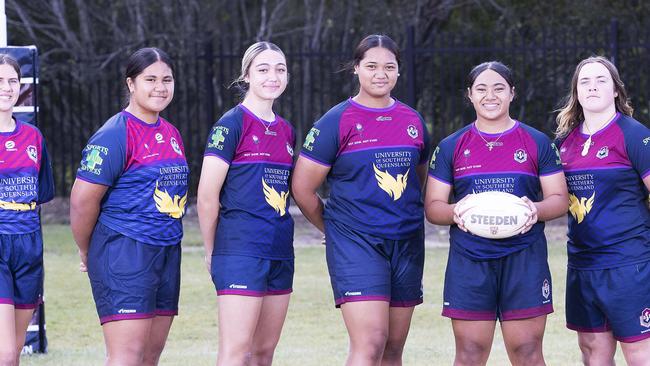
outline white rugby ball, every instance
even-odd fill
[[[492,239],[499,239],[511,237],[520,233],[531,214],[529,206],[520,198],[512,194],[496,191],[490,191],[469,195],[465,200],[461,202],[457,212],[466,229],[473,234],[482,237]]]

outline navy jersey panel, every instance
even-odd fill
[[[40,230],[39,205],[52,199],[54,194],[54,186],[50,159],[46,148],[44,139],[40,132],[35,126],[16,120],[15,131],[0,133],[0,234],[22,234],[34,232]]]
[[[185,157],[184,147],[178,130],[168,122],[161,118],[154,124],[148,124],[127,112],[123,111],[108,120],[90,139],[82,154],[82,161],[77,173],[77,178],[91,183],[105,185],[109,187],[101,202],[101,210],[98,221],[110,228],[124,235],[141,242],[153,245],[174,245],[179,243],[182,237],[182,224],[181,219],[185,212],[187,197],[189,169]]]
[[[518,197],[526,196],[533,201],[543,200],[543,195],[539,177],[560,173],[562,169],[557,149],[547,136],[529,126],[517,121],[513,127],[502,134],[485,134],[477,130],[474,124],[469,125],[444,139],[435,150],[429,166],[429,176],[435,179],[452,186],[452,199],[455,203],[469,194],[490,191],[499,191],[513,194]],[[450,242],[455,250],[475,260],[499,258],[521,250],[538,241],[544,240],[544,222],[538,222],[526,233],[503,239],[490,239],[479,237],[461,230],[456,225],[452,225],[450,231]],[[489,150],[486,141],[494,142],[493,150]]]
[[[355,230],[387,239],[398,240],[411,235],[423,225],[423,207],[421,193],[422,188],[415,168],[428,158],[427,133],[424,123],[417,112],[398,101],[388,108],[376,109],[364,107],[349,99],[333,108],[317,122],[307,136],[301,154],[307,158],[331,167],[327,177],[330,188],[330,196],[324,210],[324,218],[344,223]]]
[[[578,269],[599,269],[614,268],[650,260],[650,212],[647,205],[648,193],[642,179],[650,174],[650,130],[631,117],[617,114],[611,122],[604,128],[592,135],[592,144],[586,156],[580,155],[589,136],[580,132],[580,127],[576,127],[561,143],[560,150],[570,195],[568,249],[570,267]]]
[[[274,121],[262,121],[241,104],[226,113],[213,127],[206,146],[205,156],[216,156],[230,164],[226,178],[220,194],[220,202],[221,206],[215,238],[214,254],[229,255],[242,255],[270,259],[293,259],[293,220],[289,212],[289,181],[293,163],[293,149],[295,142],[295,134],[292,126],[278,115]]]

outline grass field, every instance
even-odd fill
[[[64,225],[48,225],[44,227],[46,279],[46,313],[49,354],[24,356],[21,365],[102,365],[105,349],[86,274],[78,273],[78,258],[69,228]],[[296,247],[296,270],[293,295],[282,338],[277,350],[274,365],[342,365],[347,351],[347,337],[339,311],[334,308],[325,261],[324,247],[316,244]],[[184,242],[180,312],[174,323],[160,365],[215,365],[217,346],[216,295],[208,273],[203,265],[198,228],[188,225]],[[425,302],[416,309],[404,357],[405,365],[449,365],[453,362],[454,346],[450,321],[440,316],[443,278],[448,248],[427,248],[425,274]],[[554,281],[554,301],[556,312],[549,316],[544,345],[546,360],[549,365],[580,365],[580,357],[575,334],[564,327],[564,281],[566,269],[565,246],[558,241],[549,245],[550,263]],[[508,360],[498,328],[490,359],[489,365],[508,365]],[[616,362],[625,364],[619,350]]]

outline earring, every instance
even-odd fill
[[[354,75],[358,75],[357,71],[354,71],[353,73]]]
[[[402,74],[398,73],[397,72],[397,76],[400,76]]]

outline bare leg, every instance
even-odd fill
[[[626,361],[629,366],[646,366],[650,365],[650,360],[648,356],[650,349],[650,337],[645,339],[637,342],[631,343],[620,342],[621,347]]]
[[[143,365],[146,366],[156,366],[158,363],[166,342],[174,317],[172,316],[155,316],[152,320],[149,337],[145,346],[144,360]]]
[[[582,360],[585,365],[598,366],[611,366],[615,365],[614,357],[616,350],[616,341],[611,332],[588,333],[586,332],[578,332],[578,341],[580,349],[582,353]]]
[[[275,349],[279,341],[286,316],[289,303],[290,295],[285,295],[280,295],[264,296],[263,302],[253,340],[251,355],[251,366],[271,366]]]
[[[545,365],[542,346],[546,320],[546,315],[533,318],[503,321],[501,325],[504,341],[510,362],[515,366],[540,366]]]
[[[456,349],[456,353],[454,363],[455,366],[473,365],[485,365],[488,359],[490,353],[493,340],[496,321],[470,321],[466,320],[452,319],[452,326],[454,333]]]
[[[143,364],[145,351],[152,326],[153,319],[136,319],[113,321],[102,324],[107,353],[106,366],[138,366]]]
[[[218,299],[219,337],[219,348],[218,352],[217,365],[224,366],[228,366],[247,365],[250,359],[254,336],[264,299],[263,297],[256,297],[233,295],[220,295]]]
[[[360,302],[354,302],[344,303],[341,307],[344,320],[350,339],[350,352],[346,364],[350,366],[380,365],[389,335],[389,303],[384,301],[362,301]]]

